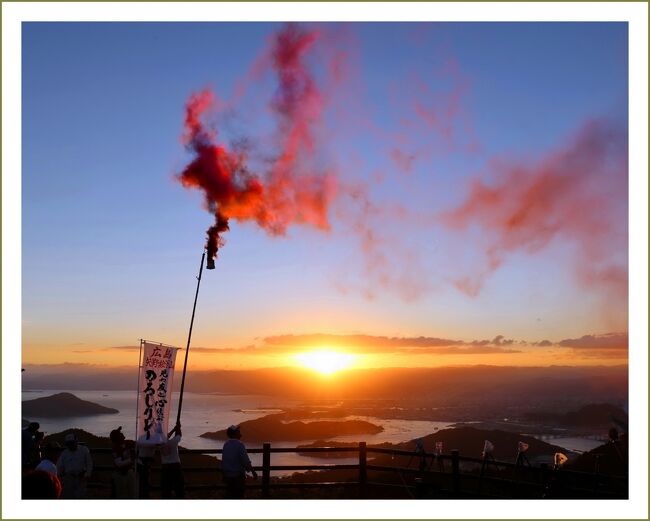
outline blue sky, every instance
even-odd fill
[[[559,240],[533,254],[515,250],[486,280],[478,296],[465,295],[449,282],[465,264],[471,272],[482,251],[467,235],[460,238],[433,219],[466,201],[470,179],[494,180],[491,164],[497,156],[532,163],[564,147],[585,121],[600,117],[627,123],[627,25],[622,23],[481,23],[383,24],[328,26],[325,31],[346,41],[353,78],[336,93],[348,111],[349,128],[337,127],[333,117],[322,155],[343,180],[366,181],[370,196],[383,207],[395,202],[431,219],[427,224],[386,226],[387,250],[394,274],[411,272],[409,256],[392,255],[391,247],[418,252],[424,290],[414,300],[369,278],[355,238],[333,211],[331,233],[294,226],[286,238],[271,238],[250,223],[233,223],[214,272],[205,274],[196,318],[195,343],[202,346],[241,347],[271,334],[320,332],[479,339],[500,335],[530,341],[564,339],[625,329],[626,312],[602,313],[604,294],[576,281],[573,272],[575,243]],[[89,347],[133,344],[140,337],[184,345],[205,229],[212,223],[199,194],[186,191],[174,180],[189,158],[180,141],[185,101],[190,94],[207,86],[227,100],[280,23],[24,23],[23,28],[23,167],[23,356],[30,361],[68,361],[72,343]],[[453,147],[438,132],[411,134],[405,152],[417,149],[422,156],[408,175],[400,174],[390,158],[391,142],[359,127],[366,118],[385,132],[397,132],[412,102],[415,77],[429,89],[420,96],[430,107],[461,84],[460,110],[451,120],[454,131]],[[252,136],[265,130],[263,118],[242,105],[238,113]],[[448,62],[457,64],[457,74],[445,73]],[[627,223],[619,221],[617,231],[627,234]]]

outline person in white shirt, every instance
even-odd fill
[[[153,434],[146,433],[138,437],[136,444],[136,466],[138,486],[138,499],[150,499],[150,472],[156,450],[167,441],[167,437],[163,434],[161,422],[156,422]]]
[[[257,479],[257,474],[252,465],[244,444],[240,441],[241,433],[239,426],[231,425],[226,432],[229,439],[225,443],[223,447],[221,469],[223,473],[223,479],[227,486],[226,495],[226,499],[244,499],[246,473],[247,471],[252,473],[254,479]]]
[[[89,449],[83,445],[79,445],[76,437],[74,433],[68,433],[65,438],[66,449],[61,454],[57,462],[57,471],[63,488],[61,497],[65,499],[75,499],[84,498],[86,494],[86,489],[87,479],[91,476],[93,465]]]
[[[184,479],[181,467],[178,447],[182,436],[181,425],[179,421],[169,433],[167,442],[160,447],[161,465],[161,496],[164,500],[172,498],[172,490],[177,499],[184,498]]]

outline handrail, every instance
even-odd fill
[[[551,469],[548,464],[522,466],[509,462],[462,456],[456,448],[445,454],[380,447],[368,447],[364,441],[352,446],[290,447],[272,447],[270,443],[264,443],[262,447],[251,447],[246,450],[251,454],[260,454],[262,464],[254,467],[261,475],[261,480],[247,485],[259,498],[271,498],[271,490],[308,489],[312,490],[342,488],[346,497],[401,497],[400,488],[406,497],[477,498],[529,498],[562,497],[562,492],[573,498],[602,498],[623,499],[628,497],[628,477],[564,469]],[[183,465],[183,470],[189,478],[192,473],[200,475],[186,481],[185,489],[203,497],[205,491],[221,491],[227,489],[218,476],[220,469],[216,460],[212,464],[207,458],[193,466]],[[327,459],[313,464],[273,464],[272,454],[328,454],[357,460],[349,463],[327,463]],[[106,457],[93,468],[97,473],[88,484],[91,488],[105,490],[110,487],[107,475],[114,468],[106,464],[111,460]],[[191,449],[179,447],[180,456],[195,455],[218,456],[223,453],[223,448],[199,448]],[[306,482],[299,482],[300,478],[284,476],[271,478],[271,472],[318,471],[320,475],[306,478]],[[91,453],[109,455],[112,451],[109,447],[90,448]],[[159,463],[155,462],[150,467],[156,483],[161,469]],[[392,463],[386,458],[372,457],[380,455],[394,456]],[[159,486],[152,486],[151,490],[160,490]],[[337,476],[336,471],[348,471]]]
[[[368,447],[364,450],[368,454],[383,454],[412,457],[413,459],[420,458],[442,462],[449,461],[453,462],[454,454],[439,454],[428,452],[409,451],[401,449],[396,449]],[[359,454],[360,450],[359,446],[338,447],[334,446],[314,447],[273,447],[269,444],[268,450],[270,454],[291,453],[350,453]],[[460,463],[473,463],[481,465],[487,462],[491,466],[515,469],[526,469],[535,472],[549,470],[543,466],[523,466],[510,462],[498,460],[485,460],[458,454],[457,458]],[[604,479],[627,480],[628,476],[590,472],[562,468],[553,471],[561,474],[581,476],[597,476]],[[179,447],[179,454],[189,454],[218,455],[223,453],[223,448],[192,449]],[[105,447],[89,448],[92,453],[105,454],[110,454],[113,449]],[[251,447],[246,449],[249,454],[264,454],[264,448]],[[315,468],[319,465],[304,465],[299,468]],[[320,465],[331,469],[333,465]],[[270,470],[285,470],[274,468]],[[369,470],[372,465],[368,465]]]

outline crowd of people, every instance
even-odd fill
[[[163,434],[161,425],[157,425],[155,433],[141,436],[135,441],[126,439],[120,426],[109,433],[113,466],[111,477],[111,499],[150,499],[151,467],[158,453],[160,460],[160,497],[164,499],[185,498],[184,480],[179,452],[179,444],[182,438],[181,425],[179,421],[167,435]],[[44,443],[44,436],[38,423],[32,421],[22,432],[22,499],[82,499],[87,497],[87,483],[93,472],[93,462],[89,449],[78,440],[73,431],[65,435],[64,448],[56,443]],[[246,473],[250,472],[256,480],[258,476],[253,468],[245,447],[241,440],[240,426],[232,425],[226,430],[229,439],[224,443],[221,467],[227,499],[244,499]]]
[[[75,433],[68,433],[65,437],[63,451],[57,443],[44,443],[44,433],[40,431],[40,425],[36,422],[31,422],[22,432],[22,444],[21,451],[23,472],[22,479],[23,499],[78,499],[86,497],[87,480],[92,474],[93,464],[89,449],[84,445],[79,444]]]

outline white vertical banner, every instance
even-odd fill
[[[143,441],[159,442],[167,439],[171,401],[172,387],[176,355],[179,348],[149,343],[143,340],[143,354],[138,383],[138,411],[136,440]]]

